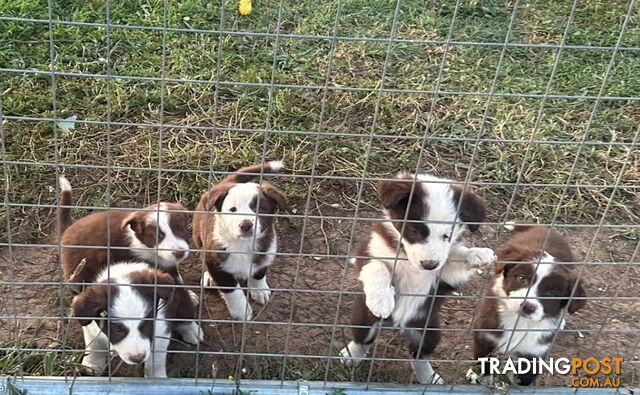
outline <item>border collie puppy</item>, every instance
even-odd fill
[[[552,338],[557,329],[563,329],[564,325],[562,310],[566,307],[569,313],[574,313],[586,304],[584,288],[577,278],[577,270],[573,264],[562,265],[562,262],[575,262],[574,256],[566,240],[558,233],[546,227],[536,227],[524,224],[511,224],[506,227],[515,231],[514,235],[503,245],[497,249],[498,262],[493,276],[481,304],[479,317],[474,327],[483,331],[474,331],[474,355],[475,359],[495,354],[514,354],[518,357],[527,358],[545,357],[549,349]],[[531,373],[518,376],[521,385],[530,385],[535,379],[535,375]],[[470,370],[466,376],[473,381],[476,375]]]
[[[202,195],[193,219],[193,239],[196,246],[204,249],[203,256],[207,269],[202,280],[203,285],[224,287],[220,291],[232,318],[236,320],[251,320],[252,310],[240,286],[239,281],[247,281],[251,298],[261,304],[266,303],[270,297],[271,292],[266,280],[267,269],[272,264],[277,248],[277,241],[273,217],[259,214],[274,214],[286,205],[287,199],[278,189],[266,182],[258,184],[250,181],[263,173],[280,171],[283,167],[283,163],[279,161],[272,161],[262,165],[256,165],[243,168],[225,178]]]
[[[77,317],[82,326],[87,354],[81,363],[97,374],[102,373],[108,362],[109,350],[114,350],[124,362],[131,365],[145,362],[145,377],[166,377],[166,356],[172,329],[176,329],[186,338],[201,330],[196,323],[181,321],[179,326],[173,328],[172,318],[181,318],[185,315],[179,311],[190,306],[190,297],[184,288],[168,287],[174,284],[174,278],[169,274],[150,268],[147,263],[137,262],[128,262],[110,265],[97,275],[93,284],[87,286],[85,290],[74,297],[72,304],[73,316]],[[156,297],[154,303],[154,283],[159,285],[156,289]]]
[[[60,177],[59,182],[61,192],[59,202],[58,218],[60,233],[59,238],[61,246],[60,260],[65,280],[69,281],[73,275],[73,282],[91,282],[106,267],[108,250],[111,263],[131,260],[142,261],[152,265],[158,264],[163,270],[172,274],[182,284],[182,280],[177,270],[177,265],[189,256],[189,235],[187,227],[190,219],[189,214],[181,204],[163,202],[149,206],[143,211],[127,211],[115,210],[107,212],[95,212],[74,221],[71,216],[72,194],[71,185],[65,177]],[[84,259],[85,263],[83,267],[77,267]],[[82,248],[70,246],[87,246]]]
[[[351,366],[359,364],[366,356],[384,321],[396,327],[402,328],[412,354],[414,372],[421,383],[443,383],[442,379],[432,368],[427,358],[434,350],[440,339],[438,314],[444,300],[443,296],[452,292],[454,287],[467,281],[473,274],[473,266],[494,262],[493,250],[486,248],[467,248],[460,239],[466,230],[476,231],[485,217],[484,203],[477,195],[447,180],[427,175],[399,173],[394,181],[381,181],[378,186],[379,198],[384,208],[384,216],[388,221],[376,223],[368,236],[356,249],[359,278],[363,285],[364,295],[358,295],[354,306],[352,321],[354,339],[341,352],[343,362]],[[440,275],[441,279],[437,287],[437,279]]]

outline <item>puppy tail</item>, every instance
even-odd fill
[[[63,176],[59,176],[60,197],[59,195],[58,220],[60,236],[73,222],[71,214],[71,207],[69,207],[73,204],[72,195],[72,190],[71,185],[67,179]]]
[[[248,182],[254,179],[259,177],[261,173],[275,173],[281,171],[284,167],[283,161],[270,161],[263,164],[259,164],[245,167],[241,168],[234,173],[228,176],[223,180],[224,182],[239,183],[243,183]]]
[[[535,226],[530,223],[522,221],[507,221],[504,226],[507,230],[516,232],[520,232],[525,231],[534,227]]]

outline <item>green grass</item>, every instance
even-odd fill
[[[159,161],[164,168],[200,170],[224,170],[261,160],[265,133],[219,131],[212,151],[211,132],[187,128],[191,125],[249,130],[271,128],[265,153],[268,158],[285,158],[296,174],[308,174],[313,167],[315,136],[277,133],[281,131],[317,132],[321,122],[324,131],[350,133],[358,136],[320,138],[316,174],[361,178],[367,162],[367,176],[387,176],[401,169],[415,169],[421,140],[374,139],[369,151],[369,134],[421,137],[430,123],[429,135],[449,140],[431,140],[427,144],[421,169],[462,179],[470,168],[472,181],[515,182],[542,102],[539,98],[492,98],[484,124],[486,97],[446,95],[433,102],[429,94],[328,91],[325,112],[321,115],[323,90],[231,85],[220,85],[216,109],[214,84],[168,82],[164,89],[164,113],[161,107],[163,85],[158,81],[57,76],[55,83],[57,117],[76,115],[81,120],[156,124],[161,121],[182,126],[163,130],[161,149],[158,129],[111,125],[111,147],[107,147],[106,126],[78,123],[75,130],[64,132],[48,122],[6,121],[4,126],[6,158],[28,165],[7,165],[10,201],[15,203],[46,204],[56,201],[48,187],[54,185],[54,169],[38,162],[55,162],[54,142],[57,135],[60,169],[70,176],[81,204],[138,206],[155,200],[160,174],[163,199],[178,199],[193,207],[208,181],[208,175],[156,171]],[[571,222],[592,223],[601,217],[613,183],[630,148],[608,144],[631,142],[640,118],[638,101],[601,101],[586,140],[605,144],[588,146],[579,152],[576,145],[531,144],[523,173],[522,183],[558,184],[550,187],[520,187],[511,216],[550,221],[565,183],[596,185],[569,189],[560,214]],[[223,36],[208,33],[168,32],[164,76],[170,79],[215,80],[218,51],[221,46],[220,80],[269,84],[275,59],[275,83],[323,86],[330,61],[331,40],[281,37],[275,54],[275,37]],[[104,27],[52,25],[57,69],[66,72],[106,75],[107,36]],[[162,77],[162,31],[111,28],[111,74],[130,77]],[[392,46],[383,86],[394,89],[435,90],[444,46],[400,43]],[[489,93],[498,65],[501,47],[455,46],[449,49],[440,90]],[[387,42],[337,41],[329,83],[338,86],[375,89],[380,86]],[[48,70],[49,66],[49,26],[45,23],[0,21],[0,68]],[[555,49],[510,48],[505,55],[495,90],[504,93],[544,94],[556,55]],[[549,92],[560,95],[598,95],[612,52],[566,49]],[[51,77],[3,72],[0,76],[3,114],[13,116],[53,117]],[[462,1],[453,32],[453,40],[503,42],[512,9],[511,1]],[[574,45],[615,45],[627,2],[595,2],[580,4],[567,43]],[[512,41],[522,43],[560,43],[571,4],[542,1],[523,4],[514,23]],[[575,142],[583,139],[594,101],[578,99],[547,99],[534,140]],[[403,1],[396,29],[400,38],[444,40],[449,30],[454,6],[430,2]],[[338,34],[342,36],[388,37],[396,4],[391,1],[342,1]],[[282,33],[331,36],[338,2],[284,2]],[[218,29],[221,4],[190,1],[169,1],[167,25],[173,28]],[[274,33],[277,23],[277,0],[257,2],[250,17],[239,17],[234,0],[225,2],[224,30]],[[621,51],[602,93],[613,96],[634,96],[640,92],[640,54]],[[11,215],[13,241],[35,241],[47,236],[52,216],[49,209],[13,208]],[[141,7],[116,2],[110,11],[112,24],[163,25],[162,1],[145,1]],[[104,3],[55,1],[54,19],[105,23]],[[638,221],[637,189],[619,189],[608,216],[610,221]],[[0,1],[0,15],[47,19],[48,11],[35,0]],[[496,219],[513,192],[513,187],[487,187],[484,194],[493,201]],[[640,46],[640,27],[635,9],[623,40],[625,46]],[[110,154],[110,164],[142,170],[112,170],[108,196],[106,169],[65,168],[65,164],[106,166]],[[283,183],[293,199],[305,200],[309,184],[304,181]],[[628,187],[639,174],[637,150],[622,183]],[[322,187],[320,181],[311,188],[315,199],[330,200],[335,191]],[[454,141],[478,137],[519,142],[482,142],[472,164],[473,141]],[[577,154],[575,177],[567,179]],[[365,196],[366,203],[376,205],[374,196]]]

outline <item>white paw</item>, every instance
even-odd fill
[[[421,384],[444,384],[444,381],[441,376],[436,373],[428,360],[423,359],[421,360],[416,360],[412,361],[412,364],[416,377]]]
[[[208,271],[205,271],[202,277],[201,282],[201,286],[213,286],[215,285],[213,279],[209,273]]]
[[[253,314],[251,306],[247,303],[244,307],[241,307],[231,310],[230,309],[230,313],[232,320],[239,321],[244,321],[244,320],[248,321],[252,319],[252,314]]]
[[[157,366],[160,363],[156,363],[156,367],[155,366],[153,370],[148,369],[148,365],[151,364],[151,361],[147,361],[145,367],[145,372],[144,377],[147,378],[167,378],[166,367],[167,366]]]
[[[466,373],[466,377],[470,384],[478,384],[479,382],[479,375],[471,368],[470,367]]]
[[[445,384],[444,379],[438,374],[434,372],[430,383],[428,384],[438,384],[440,385]]]
[[[265,288],[255,289],[251,289],[249,293],[250,293],[250,297],[255,301],[260,304],[265,304],[270,299],[271,293],[270,289],[268,286]]]
[[[188,343],[196,345],[204,340],[204,333],[199,325],[195,322],[191,322],[190,324],[179,327],[179,332],[183,340]]]
[[[373,315],[380,318],[388,318],[392,313],[395,307],[395,288],[390,285],[387,289],[379,290],[377,292],[366,295],[366,305]]]
[[[351,341],[347,346],[340,351],[340,355],[342,358],[340,359],[341,363],[348,367],[357,367],[362,361],[366,357],[368,348],[369,347],[358,344],[353,341]]]
[[[91,355],[86,355],[82,360],[81,364],[85,369],[85,373],[92,375],[101,375],[106,367],[107,362],[105,357],[98,357]]]
[[[199,305],[200,301],[198,294],[191,290],[188,290],[188,293],[193,305],[197,307]]]
[[[467,261],[470,265],[475,266],[479,266],[493,263],[496,259],[495,253],[492,249],[488,248],[470,248],[467,254]]]

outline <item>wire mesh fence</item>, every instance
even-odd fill
[[[639,337],[640,159],[639,150],[640,32],[637,1],[461,1],[452,2],[382,1],[255,1],[250,15],[239,15],[237,2],[149,1],[135,2],[0,1],[0,131],[3,172],[0,241],[0,372],[10,378],[2,382],[2,392],[26,387],[36,394],[57,388],[76,393],[104,390],[173,392],[224,391],[355,393],[360,391],[471,392],[492,389],[527,391],[507,381],[469,385],[466,372],[477,363],[474,353],[475,326],[487,314],[480,304],[490,298],[497,264],[485,262],[452,294],[432,298],[426,314],[441,317],[439,330],[418,324],[419,345],[405,344],[401,325],[380,321],[381,334],[359,366],[345,365],[340,351],[352,341],[352,314],[364,290],[354,261],[379,258],[391,263],[391,276],[409,259],[405,244],[398,242],[391,258],[357,248],[374,227],[390,223],[379,185],[396,181],[398,172],[427,173],[453,181],[411,179],[406,202],[419,201],[422,189],[445,185],[464,190],[454,210],[461,213],[465,194],[477,193],[487,208],[479,230],[468,235],[467,246],[497,250],[513,235],[504,225],[513,220],[548,226],[564,235],[577,260],[565,263],[584,287],[586,306],[570,315],[566,305],[552,330],[549,358],[623,358],[620,394],[638,386]],[[289,203],[267,213],[272,200],[257,199],[251,226],[274,221],[278,250],[259,250],[258,233],[253,233],[250,252],[234,251],[233,246],[190,240],[189,255],[178,264],[177,284],[162,284],[158,270],[149,285],[154,303],[165,300],[146,320],[159,325],[171,303],[180,300],[179,310],[194,301],[192,316],[170,320],[179,324],[195,322],[203,330],[203,340],[190,343],[181,332],[172,334],[165,368],[172,381],[141,379],[146,369],[112,353],[100,379],[88,378],[81,315],[72,313],[72,297],[89,284],[71,279],[61,263],[64,252],[74,247],[81,261],[97,250],[116,260],[126,250],[153,250],[149,265],[162,267],[166,232],[159,224],[145,244],[120,246],[115,239],[120,223],[83,229],[84,242],[61,243],[62,226],[55,213],[68,207],[74,220],[98,211],[113,219],[137,211],[156,223],[183,210],[160,202],[180,202],[193,218],[201,215],[203,229],[246,219],[240,206],[221,217],[233,194],[227,190],[218,205],[199,198],[241,167],[283,159],[284,169],[273,173],[261,168],[253,175],[261,187],[266,181],[284,194]],[[224,283],[208,265],[212,255],[222,260],[249,254],[256,262],[274,258],[267,275],[271,298],[254,292],[261,284],[252,271],[237,290],[234,282]],[[435,331],[441,338],[428,358],[444,384],[423,384],[412,368],[412,352],[420,353]],[[541,374],[533,388],[537,392],[571,390],[570,376]],[[421,222],[407,205],[395,219],[398,235]],[[476,222],[455,214],[454,218],[430,218],[426,223],[450,225],[452,238],[457,226]],[[108,312],[92,317],[109,337],[119,319]],[[234,292],[251,296],[235,307],[245,316],[233,318]],[[65,175],[74,197],[70,205],[60,200],[67,187],[58,179]],[[396,282],[396,298],[424,299],[429,294],[401,294]],[[550,263],[539,257],[533,260],[537,273]],[[180,290],[189,290],[197,300],[179,299]],[[106,244],[85,242],[105,232]],[[122,292],[108,287],[108,301]],[[582,298],[572,285],[569,298]],[[187,233],[198,233],[189,219]],[[525,329],[514,329],[508,343]],[[548,235],[540,249],[551,248]],[[210,273],[214,281],[200,281]]]

